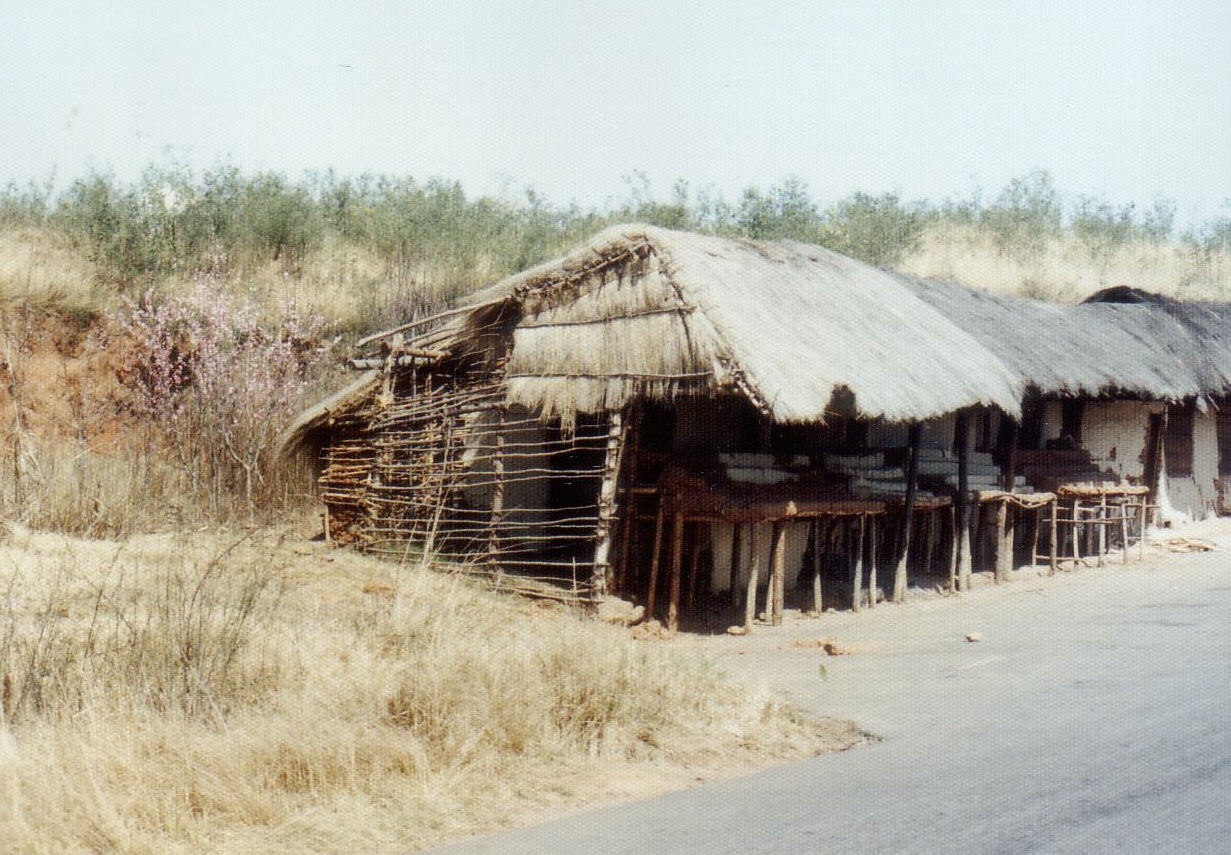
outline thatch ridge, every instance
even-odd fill
[[[1078,306],[1065,306],[887,272],[813,245],[718,237],[634,224],[608,228],[563,257],[518,273],[474,294],[409,341],[412,347],[448,351],[462,361],[469,352],[504,367],[509,401],[570,424],[578,414],[618,408],[637,397],[660,398],[725,390],[740,392],[776,422],[823,421],[836,396],[852,395],[857,416],[895,421],[923,420],[977,404],[994,405],[1016,417],[1027,386],[1048,394],[1083,396],[1126,395],[1166,401],[1231,393],[1231,305],[1183,302],[1126,288],[1106,289]],[[284,436],[301,438],[346,408],[358,406],[373,380],[369,376],[301,415]]]

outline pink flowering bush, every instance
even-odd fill
[[[329,348],[319,342],[326,326],[322,317],[302,314],[294,305],[284,305],[276,320],[266,320],[252,300],[220,290],[209,278],[203,278],[189,296],[157,299],[148,293],[141,302],[128,301],[118,321],[132,344],[120,379],[133,395],[134,405],[159,447],[173,455],[175,465],[182,469],[196,499],[206,500],[215,514],[224,513],[232,496],[241,496],[249,514],[255,511],[268,480],[276,437],[303,402],[308,389]]]

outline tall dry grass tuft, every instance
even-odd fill
[[[43,226],[32,225],[19,228],[0,229],[0,302],[11,304],[27,304],[57,309],[104,310],[109,304],[109,297],[97,281],[95,266],[61,233]]]
[[[818,749],[817,734],[756,692],[728,683],[712,666],[564,611],[491,595],[459,577],[407,570],[362,556],[311,546],[288,547],[266,533],[140,536],[117,542],[78,541],[10,526],[0,550],[0,673],[7,687],[0,727],[0,837],[13,852],[338,852],[414,847],[469,829],[507,824],[585,791],[561,792],[578,769],[624,770],[626,781],[696,757],[702,747],[733,763]]]
[[[1219,251],[1200,251],[1186,244],[1136,239],[1113,245],[1092,246],[1073,235],[1064,234],[1047,237],[1033,247],[1006,252],[992,233],[976,225],[940,220],[930,223],[918,250],[895,266],[900,272],[952,281],[979,288],[1061,302],[1077,302],[1103,288],[1115,285],[1127,285],[1183,299],[1231,300],[1231,254]]]

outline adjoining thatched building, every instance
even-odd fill
[[[635,225],[608,229],[564,257],[504,280],[443,315],[372,337],[373,353],[355,364],[366,371],[351,386],[301,415],[286,435],[286,445],[318,451],[328,537],[402,559],[413,553],[479,565],[499,579],[508,571],[571,579],[594,592],[614,591],[649,604],[669,598],[673,624],[682,603],[742,601],[749,621],[767,568],[766,612],[777,616],[794,580],[813,579],[813,605],[822,605],[821,577],[845,580],[844,602],[875,604],[877,566],[894,570],[894,596],[905,590],[908,548],[916,542],[912,573],[953,573],[967,499],[978,488],[1028,489],[1016,468],[1016,451],[1085,440],[1099,449],[1098,463],[1137,453],[1105,448],[1093,416],[1102,407],[1129,406],[1161,430],[1167,407],[1204,407],[1226,392],[1231,363],[1218,314],[1106,299],[1078,307],[1062,307],[894,275],[815,246],[721,238]],[[1145,478],[1124,466],[1116,478]]]
[[[1018,443],[1026,469],[1061,468],[1065,450],[1084,449],[1095,469],[1116,480],[1148,486],[1165,519],[1203,518],[1221,507],[1222,480],[1231,474],[1231,411],[1225,405],[1231,381],[1231,305],[1202,302],[1184,302],[1124,287],[1107,288],[1074,307],[979,291],[948,283],[906,278],[919,297],[976,338],[1022,379],[1027,388]]]

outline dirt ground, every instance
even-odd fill
[[[1009,612],[1043,612],[1049,600],[1112,578],[1124,570],[1152,569],[1181,572],[1190,552],[1231,550],[1231,519],[1215,519],[1155,532],[1142,562],[1134,549],[1126,565],[1119,553],[1108,556],[1102,567],[1088,566],[1066,569],[1049,578],[1046,568],[1019,568],[1008,584],[996,585],[990,573],[976,574],[970,594],[919,593],[904,605],[881,603],[871,610],[830,612],[818,617],[788,609],[781,627],[758,624],[749,636],[683,634],[661,643],[694,650],[715,660],[723,670],[804,708],[811,715],[831,715],[832,745],[838,750],[896,734],[899,715],[910,707],[898,697],[895,710],[879,699],[893,696],[901,676],[895,668],[877,668],[957,645],[979,645],[984,629]],[[591,806],[640,799],[735,776],[791,759],[786,757],[718,756],[700,754],[685,764],[653,767],[594,763],[568,770],[561,778],[561,800],[527,816],[527,825]],[[974,669],[993,664],[991,654],[971,658]],[[850,678],[864,681],[861,692],[851,692]],[[853,719],[860,729],[855,735],[846,727]],[[801,659],[813,664],[806,669],[797,667]]]

